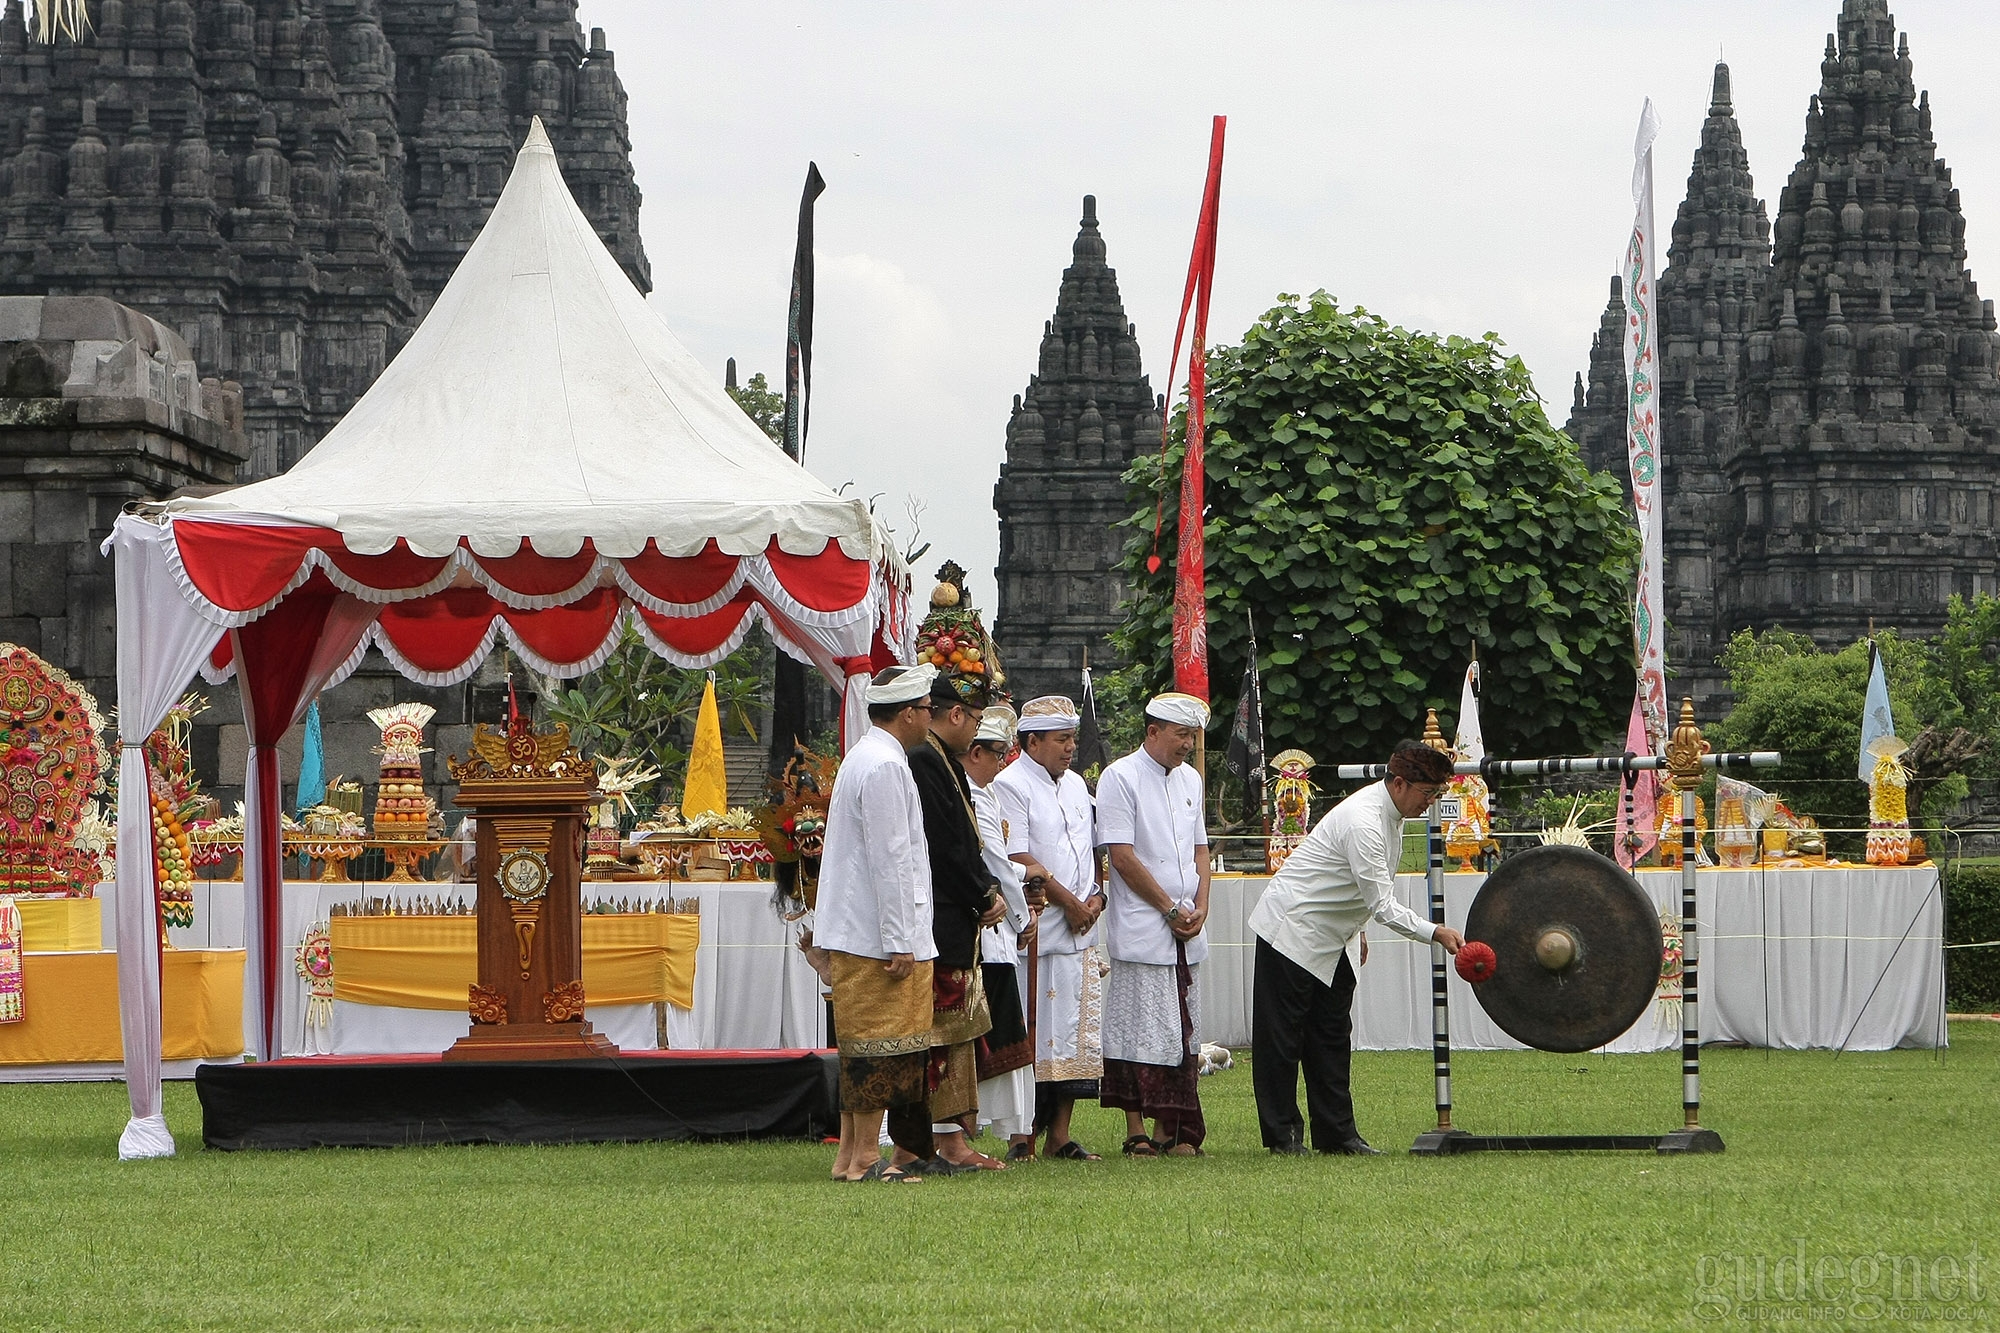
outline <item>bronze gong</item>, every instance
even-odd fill
[[[1663,938],[1658,908],[1628,873],[1609,858],[1583,847],[1547,844],[1507,858],[1485,881],[1470,907],[1464,936],[1488,944],[1497,956],[1494,976],[1472,988],[1481,1006],[1502,1030],[1530,1047],[1555,1052],[1581,1052],[1601,1046],[1628,1030],[1652,1002],[1660,978]]]

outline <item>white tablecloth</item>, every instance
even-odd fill
[[[1698,875],[1702,1039],[1786,1048],[1871,1050],[1944,1045],[1942,901],[1937,870],[1923,867],[1869,870],[1705,870]],[[794,946],[797,928],[777,917],[767,883],[674,883],[673,895],[698,899],[702,924],[691,1012],[667,1005],[668,1044],[677,1049],[817,1048],[825,1042],[825,1010],[817,978]],[[1430,1044],[1430,952],[1379,926],[1370,931],[1371,961],[1360,973],[1354,1011],[1356,1049],[1426,1049]],[[280,997],[287,1055],[314,1049],[345,1053],[438,1052],[466,1031],[467,1019],[458,1013],[337,1004],[329,1032],[309,1034],[304,1026],[307,992],[285,959]],[[1203,967],[1203,1039],[1237,1047],[1250,1044],[1253,940],[1246,920],[1268,879],[1218,875],[1211,890],[1210,959]],[[282,938],[291,945],[336,903],[391,893],[400,898],[465,891],[467,886],[286,883]],[[198,883],[196,925],[170,934],[182,947],[242,947],[242,885]],[[1486,1016],[1455,971],[1449,976],[1453,1046],[1459,1049],[1519,1049]],[[589,1007],[590,1021],[624,1049],[650,1049],[658,1045],[654,1005]],[[1659,1003],[1612,1049],[1671,1049],[1680,1039],[1678,1014]],[[1446,875],[1447,920],[1461,927],[1483,875]],[[1648,870],[1639,880],[1664,911],[1679,915],[1680,873]],[[666,885],[587,884],[584,897],[652,901]],[[1421,875],[1399,877],[1398,896],[1421,915],[1429,912]],[[105,947],[116,947],[107,907]]]
[[[701,940],[696,959],[693,1010],[666,1005],[667,1042],[675,1049],[819,1048],[825,1041],[825,1012],[816,976],[795,946],[796,930],[772,909],[770,884],[747,881],[739,883],[585,883],[585,907],[604,899],[651,903],[668,890],[677,899],[696,898],[701,915]],[[308,991],[287,955],[281,962],[280,1007],[285,1053],[417,1053],[443,1050],[467,1031],[469,1019],[462,1013],[336,1002],[329,1030],[316,1033],[305,1028]],[[470,886],[447,884],[377,884],[288,881],[284,886],[281,937],[289,948],[336,903],[356,903],[363,897],[470,897]],[[169,934],[179,947],[242,947],[243,885],[219,881],[197,883],[195,925]],[[652,1004],[586,1007],[586,1017],[622,1049],[658,1049],[658,1017]],[[107,947],[116,947],[109,934],[111,913],[106,910]]]
[[[1935,1047],[1945,1044],[1941,895],[1937,869],[1926,867],[1878,869],[1702,870],[1697,879],[1701,1035],[1704,1041],[1730,1041],[1785,1049]],[[1432,1023],[1430,951],[1378,924],[1369,931],[1370,963],[1360,971],[1354,1005],[1355,1049],[1429,1049]],[[1217,876],[1211,887],[1210,958],[1203,968],[1203,1039],[1233,1046],[1250,1043],[1254,936],[1244,923],[1269,881],[1264,877]],[[1449,973],[1451,1038],[1456,1049],[1522,1049],[1490,1021],[1456,971]],[[1670,1049],[1680,1042],[1679,1014],[1658,1001],[1633,1029],[1611,1045],[1614,1050]],[[1461,928],[1484,875],[1445,875],[1446,922]],[[1640,871],[1639,881],[1665,912],[1680,915],[1681,876],[1679,871]],[[1397,881],[1398,897],[1421,916],[1429,913],[1424,877],[1404,874]]]

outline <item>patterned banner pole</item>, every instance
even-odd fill
[[[1634,633],[1641,705],[1652,754],[1662,753],[1667,737],[1667,700],[1664,667],[1662,517],[1659,507],[1660,465],[1657,398],[1656,239],[1654,228],[1652,149],[1659,128],[1652,104],[1647,98],[1638,125],[1632,186],[1636,217],[1624,261],[1623,285],[1627,322],[1623,349],[1628,391],[1627,432],[1628,460],[1636,519],[1642,542],[1641,561],[1634,601]]]

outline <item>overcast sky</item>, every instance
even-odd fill
[[[991,504],[1012,397],[1026,387],[1087,193],[1095,193],[1104,237],[1157,392],[1163,385],[1201,187],[1211,114],[1229,117],[1211,341],[1232,342],[1283,292],[1326,291],[1409,327],[1444,333],[1496,332],[1524,358],[1560,427],[1631,223],[1631,143],[1643,98],[1653,98],[1662,125],[1655,170],[1662,232],[1682,197],[1718,54],[1727,60],[1756,187],[1771,209],[1799,154],[1805,112],[1839,0],[1666,0],[1650,5],[1581,0],[1281,4],[943,3],[790,4],[583,0],[582,22],[604,27],[626,89],[655,306],[718,378],[728,357],[781,385],[785,312],[798,199],[808,160],[816,160],[829,186],[818,207],[818,315],[809,468],[834,486],[851,480],[906,537],[905,496],[923,498],[924,576],[947,555],[971,569],[976,603],[991,612],[998,531]],[[1990,238],[2000,233],[2000,100],[1992,96],[2000,7],[1987,0],[1907,0],[1893,9],[1909,39],[1918,86],[1931,90],[1935,136],[1962,192],[1972,273],[2000,296]]]

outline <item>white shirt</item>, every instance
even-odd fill
[[[839,767],[829,805],[815,917],[814,942],[821,947],[861,956],[886,959],[896,954],[909,954],[918,962],[938,956],[932,936],[932,884],[919,795],[902,745],[885,729],[871,728],[854,746]]]
[[[1207,846],[1201,777],[1186,762],[1167,770],[1142,748],[1108,765],[1099,777],[1096,801],[1098,845],[1130,844],[1137,859],[1169,897],[1185,911],[1193,911],[1200,883],[1194,852]],[[1160,965],[1177,962],[1176,942],[1164,915],[1127,885],[1113,861],[1109,873],[1106,944],[1112,960]],[[1191,965],[1207,958],[1209,947],[1205,930],[1186,942],[1186,959]]]
[[[1089,790],[1078,773],[1066,771],[1059,782],[1023,751],[990,785],[1008,829],[1006,853],[1031,855],[1070,893],[1083,902],[1100,891],[1096,883],[1094,816]],[[1097,942],[1097,926],[1080,936],[1074,933],[1059,908],[1042,912],[1039,927],[1040,954],[1080,953]]]
[[[1400,858],[1402,818],[1382,781],[1351,795],[1324,816],[1288,858],[1249,917],[1248,924],[1256,934],[1323,983],[1331,985],[1344,949],[1372,917],[1416,942],[1429,943],[1436,927],[1401,904],[1394,894],[1395,865]]]
[[[1019,952],[1018,938],[1028,923],[1029,911],[1024,890],[1025,868],[1010,859],[1005,849],[1006,824],[992,790],[974,783],[972,787],[972,803],[982,845],[982,859],[988,871],[998,880],[1007,915],[999,922],[981,932],[981,961],[995,963],[1016,963]]]

